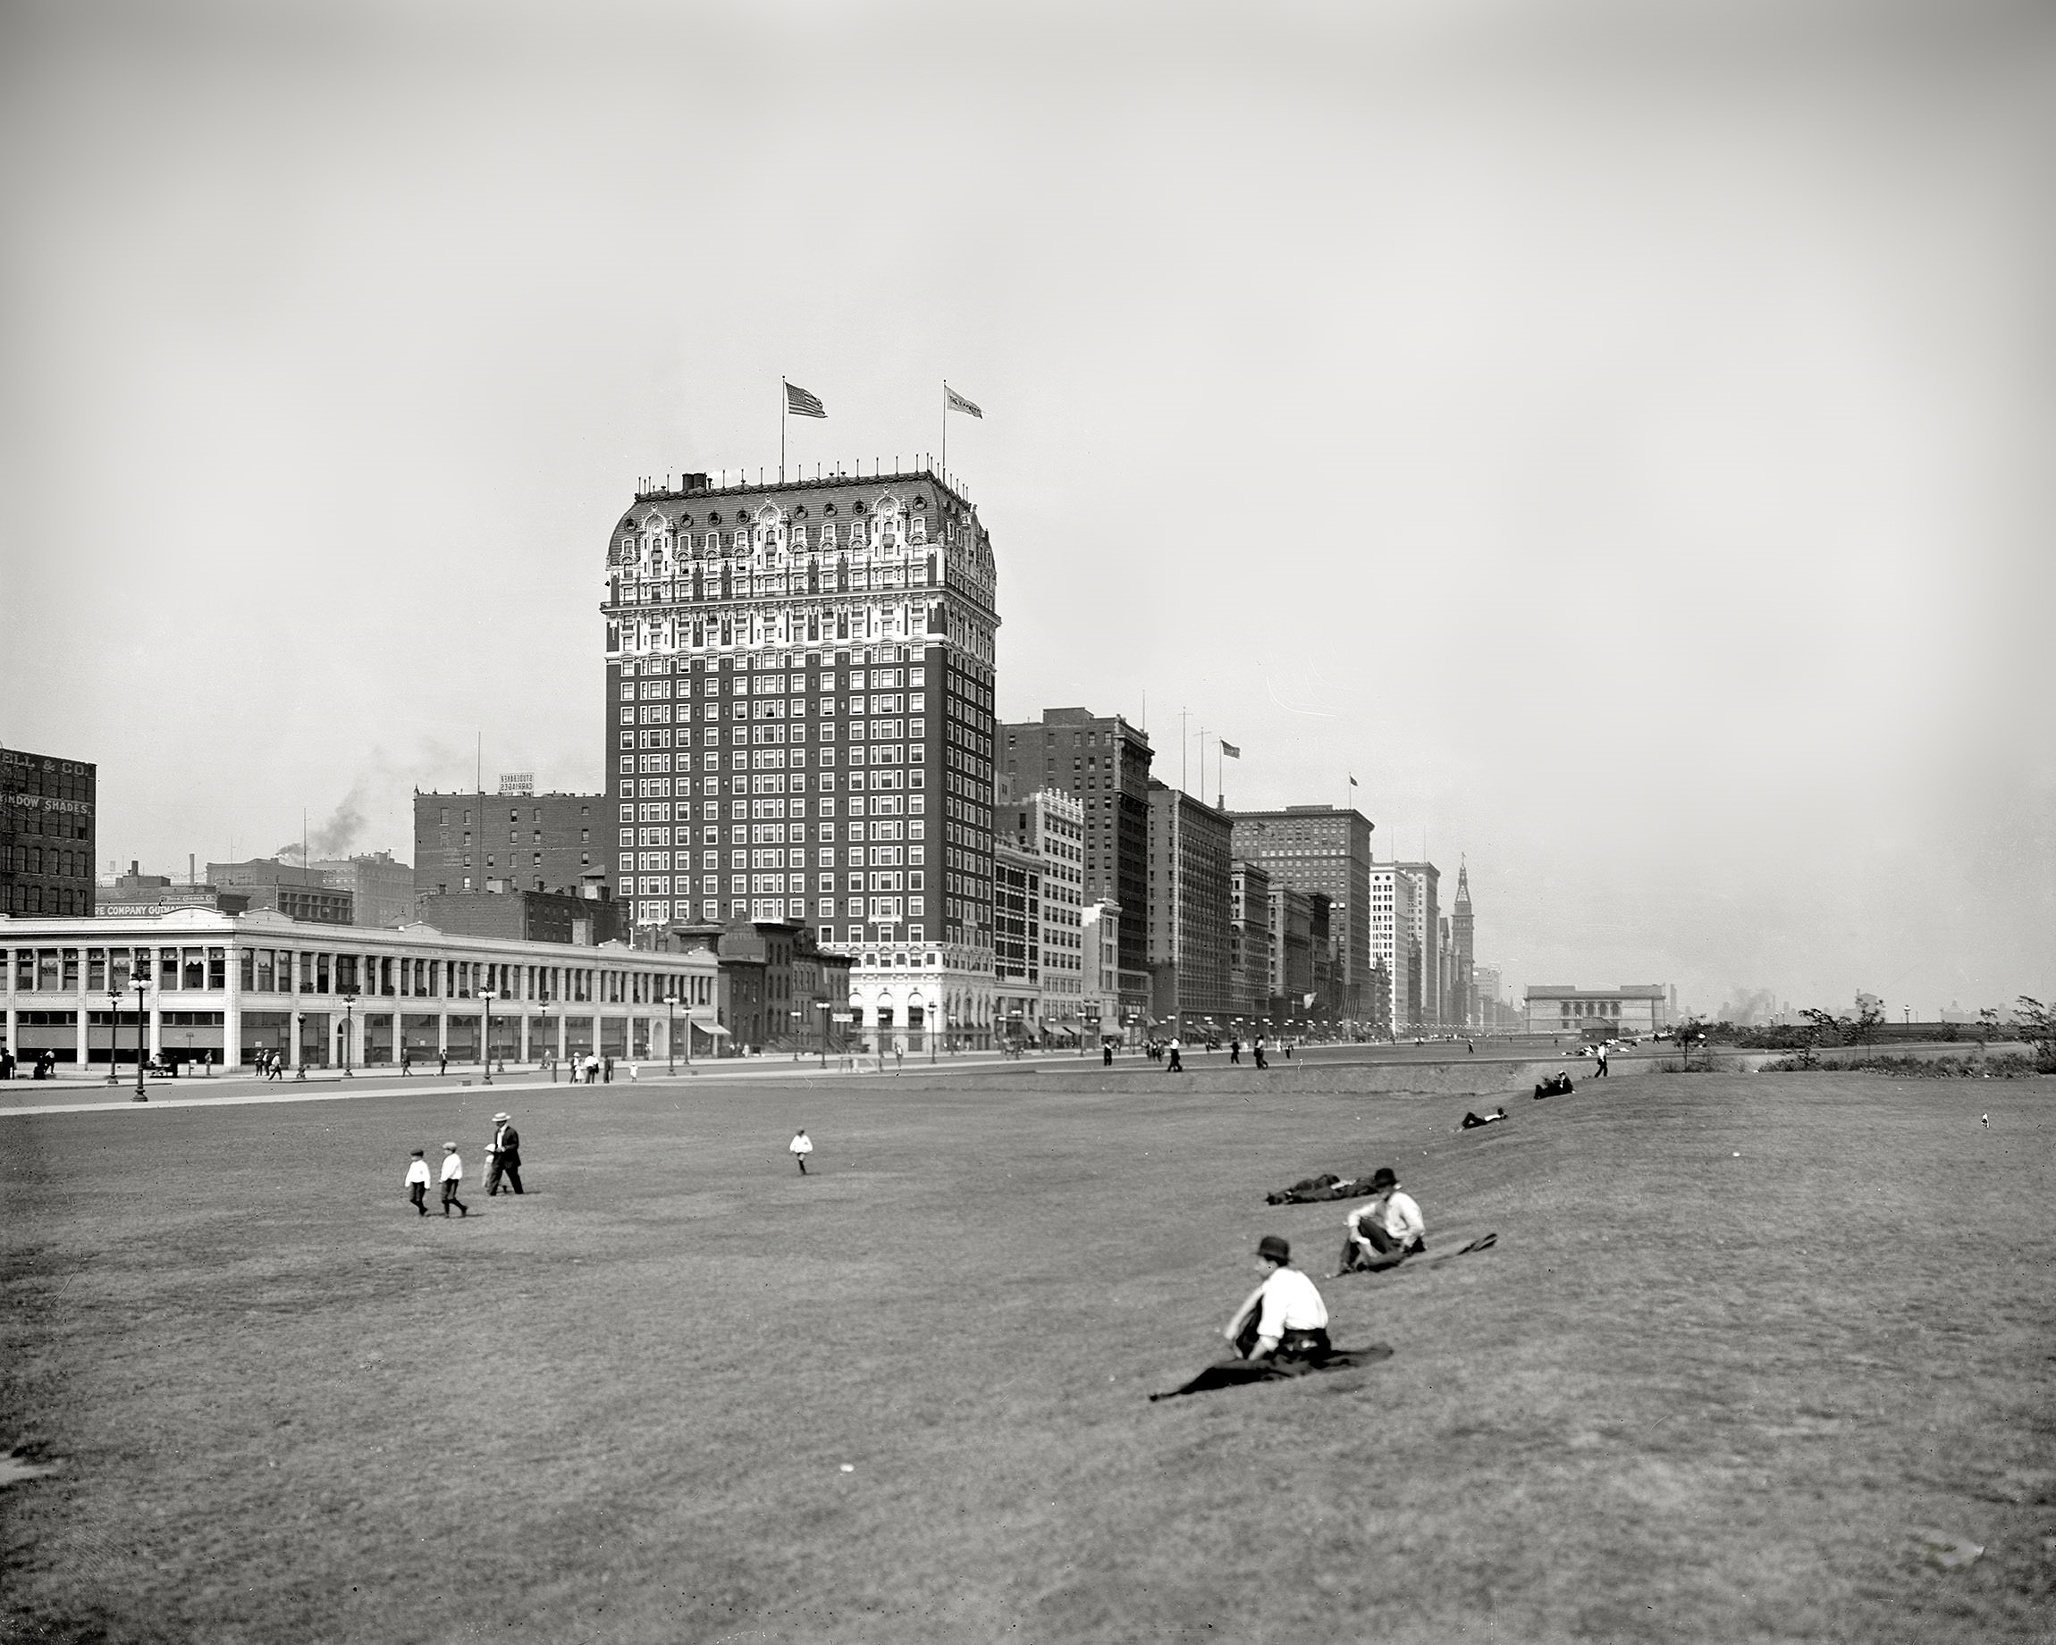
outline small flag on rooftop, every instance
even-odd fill
[[[982,419],[982,410],[975,404],[945,384],[946,408]]]
[[[814,394],[796,385],[785,382],[786,409],[789,414],[824,419],[827,415],[822,401]]]
[[[1221,752],[1224,757],[1240,759],[1242,751],[1237,746],[1222,740],[1220,744]]]
[[[1354,776],[1350,775],[1348,779],[1349,786],[1353,788],[1360,786]]]

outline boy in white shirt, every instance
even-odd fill
[[[447,1218],[451,1206],[455,1205],[461,1217],[468,1216],[468,1209],[457,1196],[462,1179],[464,1167],[455,1142],[446,1142],[440,1176],[442,1213]]]
[[[801,1175],[807,1174],[807,1157],[813,1150],[813,1145],[805,1130],[801,1128],[789,1144],[789,1151],[794,1155]]]
[[[408,1188],[410,1201],[422,1217],[426,1215],[425,1196],[431,1181],[423,1149],[412,1150],[411,1162],[406,1175],[405,1182]]]

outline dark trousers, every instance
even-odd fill
[[[447,1218],[451,1206],[455,1204],[460,1215],[468,1215],[468,1209],[458,1197],[459,1179],[451,1178],[443,1181],[441,1185],[441,1201],[443,1209],[442,1214]]]
[[[1268,1065],[1264,1049],[1258,1046],[1254,1053],[1256,1067],[1261,1070],[1267,1069]]]
[[[410,1186],[410,1201],[420,1214],[426,1216],[425,1200],[427,1184],[418,1182]]]
[[[1177,1072],[1183,1072],[1180,1049],[1173,1048],[1169,1052],[1169,1058],[1166,1071]]]
[[[1399,1265],[1403,1261],[1425,1250],[1425,1240],[1409,1246],[1401,1246],[1383,1229],[1367,1222],[1359,1224],[1359,1233],[1373,1249],[1367,1253],[1359,1243],[1346,1235],[1341,1256],[1338,1262],[1338,1271],[1379,1271]]]
[[[506,1160],[496,1154],[489,1165],[486,1186],[487,1197],[493,1197],[498,1193],[503,1179],[512,1193],[518,1195],[523,1193],[518,1159]]]

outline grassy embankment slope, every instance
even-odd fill
[[[493,1092],[308,1105],[0,1119],[5,1271],[0,1438],[57,1471],[0,1493],[0,1638],[129,1641],[881,1641],[1229,1639],[2046,1640],[2056,1593],[2056,1309],[2051,1201],[2056,1081],[1943,1085],[1852,1076],[1637,1076],[1542,1104],[1508,1093],[1511,1124],[1455,1135],[1467,1098],[1352,1095],[1347,1070],[1300,1069],[1266,1083],[1249,1076],[873,1080],[829,1088],[663,1085],[520,1096],[534,1194],[473,1204],[469,1222],[415,1219],[399,1187],[408,1147],[464,1141],[476,1173]],[[1338,1341],[1393,1346],[1379,1367],[1153,1406],[1144,1399],[1211,1358],[1261,1232],[1286,1233],[1316,1273],[1330,1267],[1344,1205],[1266,1208],[1263,1193],[1322,1168],[1349,1175],[1394,1162],[1424,1205],[1436,1245],[1496,1228],[1496,1251],[1326,1287]],[[1929,1524],[1989,1547],[1982,1561],[1945,1573],[1912,1558],[1906,1532]],[[816,1177],[799,1180],[782,1146],[800,1123],[817,1136]]]

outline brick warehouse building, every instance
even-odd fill
[[[0,747],[0,914],[91,915],[95,905],[97,773],[95,764]]]
[[[508,890],[576,893],[587,876],[610,862],[612,810],[605,793],[534,793],[414,792],[414,897],[482,891],[491,883]]]
[[[907,1034],[909,1048],[990,1042],[993,1004],[993,865],[995,566],[988,537],[971,504],[930,469],[904,473],[722,486],[688,474],[677,489],[641,491],[609,535],[604,603],[611,868],[616,895],[639,925],[776,920],[811,925],[821,945],[852,954],[851,1005],[856,1029]]]

